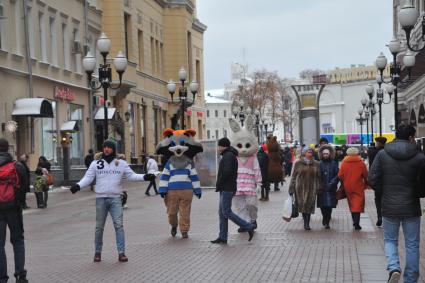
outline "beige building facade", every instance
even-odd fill
[[[121,49],[128,59],[128,66],[123,76],[123,82],[120,90],[108,90],[109,116],[109,135],[117,140],[119,151],[126,154],[127,160],[135,164],[140,164],[146,155],[154,153],[155,146],[162,138],[162,131],[168,127],[179,127],[179,106],[172,103],[167,88],[168,79],[178,80],[178,71],[182,67],[188,71],[187,86],[192,79],[199,83],[199,92],[196,96],[195,104],[186,111],[186,126],[196,129],[198,140],[205,137],[205,117],[203,65],[203,34],[207,27],[196,18],[196,1],[122,0],[54,0],[0,0],[0,10],[3,14],[0,27],[0,82],[3,87],[0,91],[0,136],[8,139],[12,145],[10,151],[16,155],[30,153],[30,167],[33,171],[40,155],[44,155],[59,170],[63,164],[63,150],[68,147],[70,166],[81,167],[84,156],[89,148],[99,150],[103,141],[103,90],[93,92],[88,88],[87,77],[82,67],[82,59],[89,49],[100,63],[102,58],[97,49],[96,42],[102,31],[112,40],[112,47],[108,58],[113,58]],[[17,129],[14,133],[8,126],[17,122]],[[118,76],[113,69],[114,87],[118,82]],[[173,101],[179,100],[177,92]]]

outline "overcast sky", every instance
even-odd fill
[[[205,85],[206,89],[222,88],[224,84],[230,80],[230,66],[231,62],[248,63],[250,73],[255,70],[265,68],[271,71],[277,71],[281,77],[298,77],[299,72],[304,69],[315,68],[329,70],[335,67],[347,67],[353,64],[372,64],[380,51],[384,51],[389,56],[386,45],[392,39],[392,1],[386,0],[197,0],[198,19],[209,27],[204,35]]]

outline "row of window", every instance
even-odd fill
[[[227,137],[227,131],[226,129],[222,129],[222,134],[220,137],[220,130],[216,129],[217,130],[207,130],[207,139],[215,139],[217,140],[224,137]]]
[[[219,110],[214,110],[214,117],[219,117]],[[226,118],[227,116],[227,110],[223,110],[223,117]],[[207,118],[209,118],[211,114],[210,115],[210,110],[207,110],[206,113]]]

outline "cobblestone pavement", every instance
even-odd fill
[[[342,201],[334,213],[330,230],[324,230],[321,225],[321,218],[318,209],[312,219],[312,231],[304,231],[301,217],[286,224],[281,218],[282,204],[287,195],[286,185],[281,192],[272,192],[268,203],[260,203],[258,223],[259,227],[252,242],[247,242],[247,234],[238,234],[234,224],[229,225],[230,236],[228,246],[214,245],[209,242],[218,236],[218,194],[210,190],[205,190],[202,199],[193,201],[190,239],[171,238],[163,201],[159,196],[149,197],[144,195],[145,184],[133,184],[126,185],[129,195],[128,208],[125,212],[124,222],[128,263],[118,263],[115,245],[115,235],[110,218],[108,218],[104,235],[104,249],[101,263],[93,263],[95,211],[93,193],[86,189],[73,195],[68,191],[59,189],[49,195],[49,208],[42,210],[32,209],[24,211],[28,277],[31,282],[211,282],[386,282],[387,276],[385,258],[383,252],[382,231],[374,226],[376,220],[372,193],[368,192],[366,213],[361,218],[362,231],[354,233],[346,201]],[[13,270],[11,246],[7,243],[9,271]],[[28,195],[30,207],[35,207],[34,196]],[[425,270],[424,255],[422,255],[421,270]],[[424,254],[425,243],[421,243]],[[423,273],[421,280],[425,282]]]

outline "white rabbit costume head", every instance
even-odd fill
[[[238,151],[238,156],[243,157],[248,157],[256,154],[258,149],[258,143],[256,135],[254,133],[255,124],[254,119],[252,115],[247,115],[247,117],[245,120],[245,126],[241,127],[239,123],[233,118],[229,118],[230,127],[233,133],[231,143],[234,148]]]

